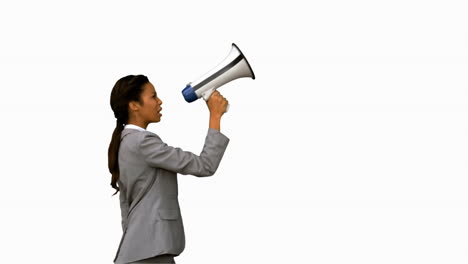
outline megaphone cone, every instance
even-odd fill
[[[187,102],[192,102],[202,97],[203,97],[205,101],[208,100],[212,92],[218,88],[231,81],[240,78],[248,77],[254,79],[255,79],[255,75],[250,65],[245,57],[236,44],[232,43],[232,49],[226,58],[214,68],[194,82],[190,82],[182,91],[183,96]]]

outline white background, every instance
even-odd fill
[[[236,43],[247,57],[256,75],[256,80],[244,78],[229,83],[219,90],[232,106],[222,119],[221,130],[231,140],[216,175],[207,178],[179,175],[179,197],[187,238],[185,251],[176,259],[177,264],[219,263],[468,263],[468,121],[468,4],[464,1],[404,1],[186,1],[142,1],[82,2],[18,1],[0,4],[1,173],[0,210],[1,210],[1,263],[112,263],[121,237],[119,198],[110,186],[111,176],[107,168],[107,150],[116,122],[109,103],[111,89],[118,79],[129,74],[143,74],[149,77],[163,102],[163,121],[147,126],[168,144],[199,154],[207,132],[209,112],[203,99],[187,104],[180,93],[183,88],[219,63]]]

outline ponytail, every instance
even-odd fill
[[[118,158],[118,151],[119,151],[121,135],[124,128],[124,124],[122,123],[117,119],[116,126],[114,130],[110,144],[108,150],[108,164],[109,170],[112,175],[111,185],[116,191],[112,196],[116,194],[120,189],[117,185],[119,178],[120,173],[119,169]]]

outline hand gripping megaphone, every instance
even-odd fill
[[[186,101],[190,103],[202,97],[206,102],[214,91],[214,90],[231,81],[239,78],[248,77],[255,79],[254,73],[250,65],[245,57],[236,44],[232,43],[232,49],[226,58],[214,68],[197,80],[193,82],[188,83],[186,87],[181,91]],[[229,104],[226,109],[226,113],[229,108]]]

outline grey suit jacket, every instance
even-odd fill
[[[185,236],[178,198],[177,172],[184,175],[188,174],[201,177],[214,175],[219,165],[229,141],[225,135],[215,129],[209,128],[201,155],[196,155],[187,151],[169,146],[161,140],[159,136],[152,132],[126,128],[122,133],[118,157],[120,173],[120,177],[118,182],[120,189],[120,203],[123,234],[114,261],[117,264],[127,263],[163,254],[170,254],[179,255],[185,249]]]

